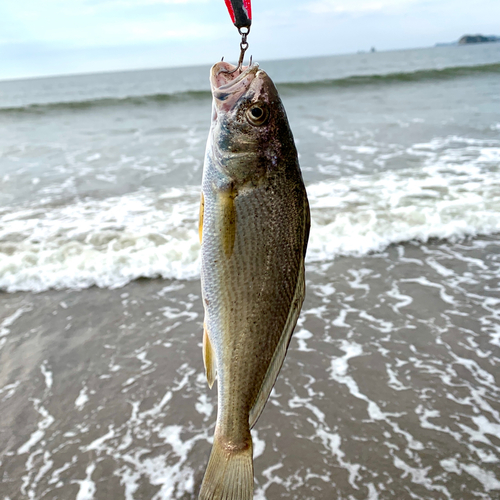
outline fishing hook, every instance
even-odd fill
[[[241,27],[237,29],[239,33],[242,37],[240,44],[240,55],[237,67],[231,71],[227,71],[228,74],[231,74],[239,70],[241,70],[245,53],[249,45],[247,41],[247,38],[250,32],[250,27]],[[250,61],[250,67],[251,65],[251,59]]]

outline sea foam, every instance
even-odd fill
[[[33,205],[18,209],[0,208],[0,289],[11,292],[25,290],[39,292],[52,288],[119,287],[139,277],[183,279],[196,279],[199,275],[199,248],[197,223],[200,191],[199,186],[189,186],[181,189],[173,188],[161,193],[151,190],[142,190],[127,195],[99,200],[88,199],[60,207]],[[382,250],[390,244],[414,240],[424,242],[431,238],[455,240],[468,236],[493,234],[500,231],[500,147],[497,143],[450,137],[412,146],[410,153],[425,158],[419,167],[339,178],[307,185],[311,209],[312,225],[307,257],[308,262],[329,260],[341,255],[359,255]]]

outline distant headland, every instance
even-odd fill
[[[478,34],[474,35],[465,35],[461,37],[458,41],[458,45],[466,44],[481,43],[496,42],[500,41],[500,37],[496,36],[485,36]]]
[[[486,36],[479,34],[472,35],[466,34],[461,37],[458,41],[446,43],[437,43],[436,46],[462,45],[483,43],[500,42],[500,36],[490,35]]]

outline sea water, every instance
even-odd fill
[[[210,119],[210,97],[207,67],[200,67],[60,77],[0,83],[0,289],[42,291],[50,288],[115,287],[140,277],[197,278],[199,251],[196,226],[204,150]],[[500,190],[500,45],[494,43],[478,46],[438,48],[270,62],[260,64],[278,84],[295,137],[312,210],[312,227],[308,261],[327,260],[341,254],[366,254],[397,242],[435,238],[454,239],[499,231]]]
[[[306,299],[281,372],[254,433],[255,499],[428,500],[500,499],[500,43],[484,44],[260,63],[277,83],[295,136],[312,211],[312,227],[306,262]],[[210,121],[209,67],[85,75],[0,83],[0,499],[144,500],[196,499],[208,458],[217,410],[216,391],[207,389],[201,353],[203,314],[199,280],[198,208],[204,149]]]

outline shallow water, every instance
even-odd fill
[[[279,84],[298,147],[312,211],[312,225],[307,257],[307,296],[285,364],[254,434],[256,499],[500,499],[500,94],[500,43],[474,47],[451,47],[268,63],[261,64]],[[197,219],[203,157],[210,116],[207,68],[183,69],[67,77],[0,83],[0,381],[0,497],[4,500],[33,499],[195,499],[208,460],[216,413],[216,392],[205,385],[201,352],[202,309],[199,284]]]
[[[196,227],[203,158],[210,117],[208,83],[197,83],[195,69],[120,74],[124,84],[113,86],[117,75],[100,75],[34,80],[17,89],[29,104],[12,108],[18,96],[11,94],[11,107],[0,108],[0,250],[0,288],[10,291],[97,286],[120,286],[139,277],[197,278],[199,247]],[[500,44],[488,44],[484,47],[454,47],[374,54],[369,54],[262,64],[263,68],[283,82],[279,88],[290,119],[313,212],[308,261],[327,260],[341,254],[364,254],[392,243],[434,237],[454,240],[465,235],[490,234],[500,231],[500,95],[497,90],[500,73]],[[206,90],[180,95],[174,83],[188,79]],[[153,81],[169,94],[137,96],[140,91],[149,92]],[[101,100],[113,90],[114,99]],[[301,82],[300,75],[306,74],[310,82]],[[34,105],[51,99],[54,103]],[[475,59],[481,66],[470,66]]]
[[[500,294],[500,240],[482,238],[452,245],[436,241],[429,244],[402,244],[361,258],[341,257],[332,262],[308,266],[306,301],[282,371],[265,410],[254,431],[256,494],[257,499],[368,499],[494,499],[500,494],[499,462],[500,458]],[[195,498],[208,458],[216,411],[216,393],[205,384],[201,354],[202,311],[198,281],[138,280],[119,290],[99,289],[1,295],[1,389],[0,475],[5,498],[150,499]]]

